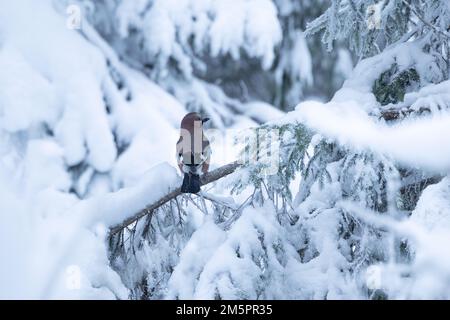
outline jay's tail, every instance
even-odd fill
[[[190,173],[185,173],[184,176],[183,183],[181,187],[181,192],[184,193],[192,193],[197,194],[200,190],[200,177],[198,174]]]

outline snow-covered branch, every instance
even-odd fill
[[[134,215],[126,219],[122,223],[117,224],[110,228],[110,235],[114,235],[129,225],[135,222],[141,218],[149,214],[152,214],[154,210],[155,210],[171,200],[175,199],[175,198],[181,194],[180,186],[165,195],[154,202],[148,205],[143,209],[138,212]],[[234,172],[240,165],[238,162],[233,162],[218,168],[206,174],[201,177],[201,186],[208,184],[226,176]]]

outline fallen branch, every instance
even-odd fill
[[[155,202],[146,206],[146,207],[131,217],[127,219],[121,223],[114,226],[110,228],[110,235],[114,235],[131,224],[135,222],[141,218],[149,214],[152,214],[154,210],[155,210],[171,200],[175,199],[175,198],[181,194],[180,187],[170,192]],[[200,180],[202,186],[208,184],[228,175],[234,172],[240,165],[237,161],[229,164],[225,165],[203,175]]]

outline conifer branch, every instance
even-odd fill
[[[110,235],[114,235],[131,224],[135,222],[144,216],[153,214],[154,211],[171,200],[175,199],[175,198],[181,194],[181,189],[182,188],[178,187],[156,201],[148,205],[143,209],[127,219],[120,223],[110,228]],[[234,172],[241,164],[236,161],[223,166],[216,169],[201,176],[200,181],[202,186],[211,183],[224,177]]]

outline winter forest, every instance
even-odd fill
[[[450,299],[450,0],[0,0],[0,299]],[[197,194],[179,193],[183,178],[177,165],[176,145],[180,135],[180,121],[189,111],[210,118],[204,128],[212,149],[209,172],[202,176],[202,190]]]

